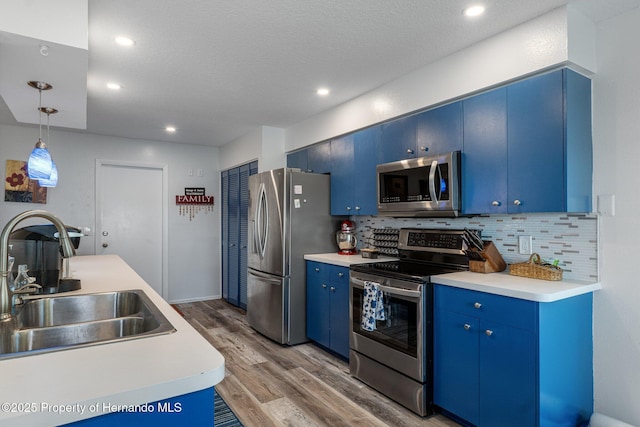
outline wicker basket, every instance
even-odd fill
[[[537,279],[557,281],[562,280],[563,270],[559,267],[550,264],[542,263],[540,256],[537,253],[533,253],[527,262],[512,264],[510,266],[510,274],[513,275],[527,277]]]

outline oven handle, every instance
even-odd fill
[[[381,285],[379,285],[379,289],[383,292],[395,295],[413,298],[420,298],[422,285],[419,285],[419,290],[416,291],[398,288]],[[364,281],[353,277],[349,278],[353,284],[359,288],[364,289]]]

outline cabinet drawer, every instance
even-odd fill
[[[345,267],[332,265],[326,266],[331,268],[328,269],[329,275],[328,280],[341,286],[349,286],[349,269]]]
[[[506,324],[519,328],[533,331],[537,331],[537,302],[530,301],[458,288],[442,285],[435,285],[435,305],[438,309],[456,312],[476,317],[483,320],[489,320]]]
[[[314,280],[323,281],[329,279],[330,270],[332,266],[327,264],[314,261],[307,261],[307,281]]]

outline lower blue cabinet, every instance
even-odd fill
[[[590,293],[554,302],[540,303],[435,284],[434,341],[434,403],[440,408],[466,422],[480,427],[575,426],[590,419],[593,407],[592,336],[592,297]]]
[[[349,268],[312,261],[307,261],[307,297],[306,301],[307,315],[307,335],[309,339],[334,352],[348,359],[349,347]]]
[[[183,425],[208,427],[214,425],[214,387],[150,403],[138,405],[125,405],[107,402],[89,405],[95,408],[95,413],[113,411],[102,415],[70,423],[64,426],[81,427],[97,427],[124,426],[137,427],[141,426],[168,427]]]

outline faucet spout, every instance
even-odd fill
[[[12,306],[12,299],[9,293],[8,274],[8,266],[9,238],[10,234],[18,223],[27,218],[38,217],[49,220],[57,228],[59,235],[59,240],[62,251],[63,258],[69,258],[75,255],[75,249],[70,239],[65,226],[62,221],[49,212],[42,210],[31,210],[18,214],[6,224],[0,235],[0,321],[6,320],[11,318]]]

